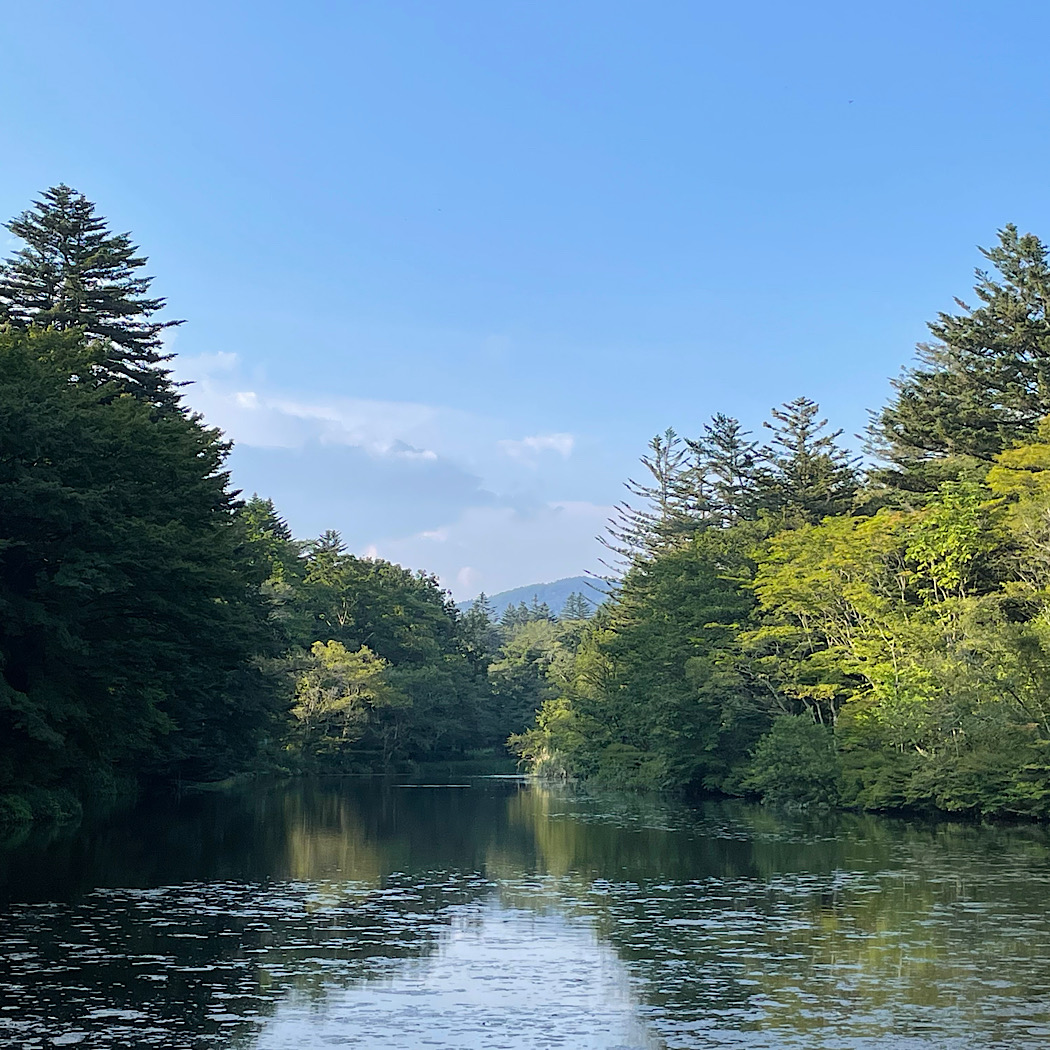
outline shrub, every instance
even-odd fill
[[[34,788],[27,791],[25,797],[31,812],[31,819],[45,823],[59,824],[72,823],[80,820],[83,812],[81,804],[74,794],[66,789],[52,789]]]
[[[749,771],[743,782],[744,787],[759,794],[764,802],[800,806],[815,804],[835,805],[839,800],[840,766],[831,729],[814,722],[808,715],[778,717],[767,733],[760,739],[753,752]]]
[[[5,795],[0,797],[0,826],[26,824],[31,823],[33,819],[33,811],[26,799],[18,795]]]

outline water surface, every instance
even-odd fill
[[[640,799],[555,792],[517,781],[476,778],[454,786],[420,786],[359,779],[285,782],[149,805],[71,833],[40,833],[0,847],[0,1046],[308,1049],[338,1046],[388,1048],[802,1048],[906,1050],[913,1048],[1040,1048],[1050,1045],[1050,844],[1045,828],[911,822],[864,816],[791,817],[736,803],[687,808]]]

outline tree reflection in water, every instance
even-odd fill
[[[1048,836],[1043,828],[929,824],[851,815],[793,819],[746,805],[710,804],[694,809],[638,798],[593,797],[500,781],[474,781],[469,789],[412,790],[386,781],[285,782],[149,807],[61,836],[31,838],[0,852],[0,1043],[29,1046],[277,1047],[330,1045],[433,1046],[902,1047],[1044,1047],[1050,1037],[1050,964],[1042,950],[1050,933]]]

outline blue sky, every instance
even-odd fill
[[[238,487],[272,496],[300,536],[337,527],[354,550],[437,571],[458,598],[596,569],[600,550],[594,539],[650,435],[670,425],[691,435],[717,410],[758,429],[771,406],[805,393],[850,434],[860,430],[935,313],[969,292],[978,251],[1006,221],[1050,238],[1050,75],[1037,45],[1050,32],[1050,6],[1043,3],[702,3],[542,2],[318,3],[44,3],[3,5],[4,60],[0,70],[0,215],[15,215],[40,189],[63,180],[87,194],[119,230],[132,230],[175,316],[187,318],[172,343],[190,403],[237,442],[231,464]]]

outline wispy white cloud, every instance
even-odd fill
[[[376,456],[392,456],[409,460],[436,460],[440,453],[429,444],[428,437],[449,421],[451,413],[438,407],[414,403],[311,394],[291,394],[270,391],[257,382],[246,383],[236,354],[216,353],[176,359],[176,378],[189,383],[184,392],[185,400],[210,423],[220,428],[241,445],[265,448],[297,448],[311,442],[359,447]]]
[[[180,356],[175,363],[180,376],[198,378],[231,373],[237,368],[239,361],[237,353],[220,351],[212,353],[204,353],[193,356]],[[172,352],[177,335],[177,329],[168,329],[164,336],[165,351]]]
[[[499,442],[500,449],[509,457],[520,460],[533,461],[542,453],[551,452],[558,454],[566,459],[572,454],[575,442],[573,435],[568,433],[552,433],[527,436],[518,440],[504,439]]]
[[[383,558],[434,572],[461,597],[597,568],[597,546],[593,540],[611,511],[597,504],[552,500],[550,488],[573,483],[566,473],[576,445],[575,435],[557,430],[508,439],[506,425],[497,419],[437,405],[339,396],[338,391],[279,391],[262,376],[249,376],[236,354],[216,353],[176,359],[177,378],[193,381],[185,390],[186,402],[235,441],[231,464],[235,484],[273,497],[298,534],[312,536],[332,526],[363,556]]]
[[[438,455],[434,450],[416,448],[397,440],[389,449],[384,449],[383,451],[406,460],[429,461],[437,461]]]
[[[457,594],[467,594],[474,596],[481,591],[477,585],[481,575],[472,566],[464,566],[458,571],[455,581],[454,589]]]

